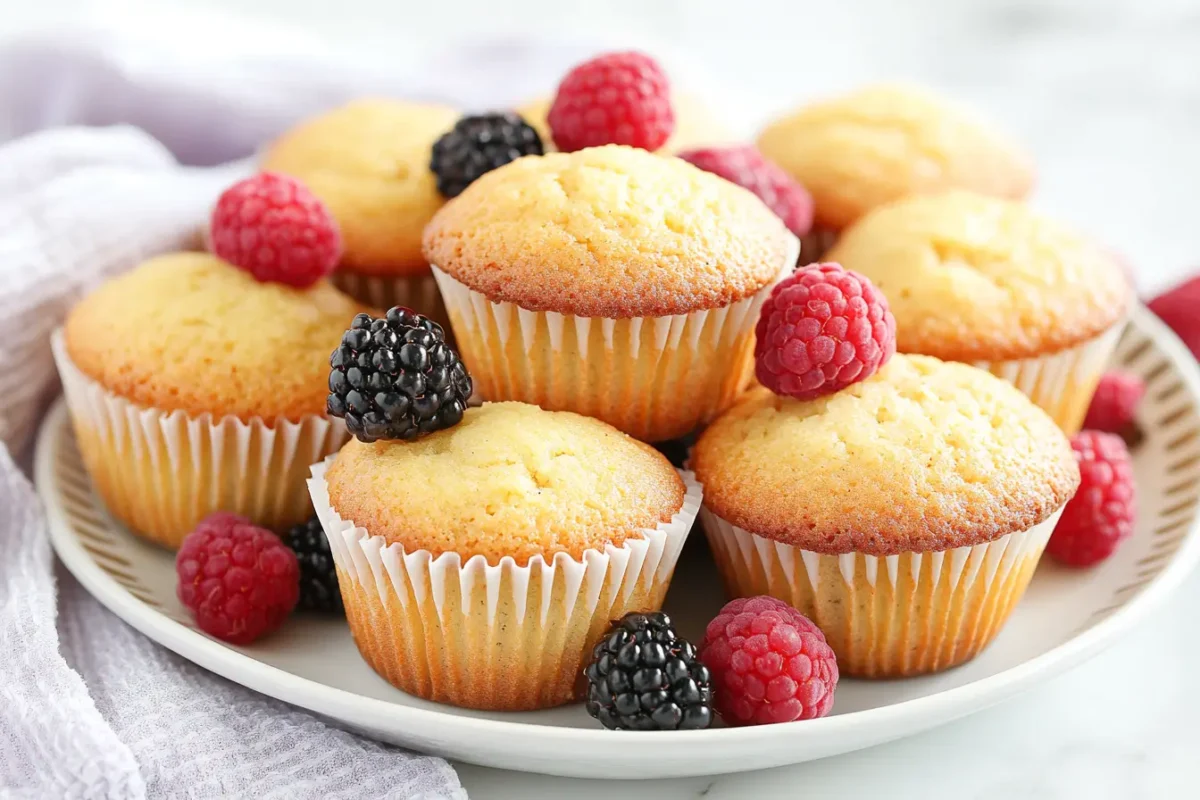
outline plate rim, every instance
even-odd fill
[[[288,672],[226,646],[174,620],[135,597],[95,562],[73,533],[66,514],[57,499],[58,486],[54,474],[54,451],[69,425],[65,403],[60,396],[38,432],[34,469],[35,484],[47,513],[51,543],[66,567],[100,603],[144,635],[205,669],[265,695],[353,726],[401,731],[412,747],[471,761],[469,751],[449,744],[467,745],[478,737],[514,740],[522,750],[532,746],[594,745],[596,759],[608,759],[613,749],[635,744],[641,749],[653,742],[657,749],[685,746],[698,763],[704,758],[695,748],[767,744],[773,749],[788,741],[818,739],[841,740],[860,728],[870,731],[857,747],[837,750],[842,753],[906,736],[967,715],[1017,695],[1037,682],[1060,674],[1097,654],[1115,641],[1181,585],[1200,560],[1200,513],[1192,520],[1168,564],[1135,595],[1098,623],[1031,659],[988,676],[935,693],[887,705],[811,720],[773,725],[686,731],[655,732],[649,741],[633,732],[623,735],[600,729],[579,728],[458,715],[361,695]],[[1133,308],[1129,321],[1161,348],[1200,409],[1200,367],[1178,337],[1143,305]],[[421,745],[433,728],[440,728],[437,742]],[[518,764],[502,764],[503,768],[535,772]],[[583,775],[579,772],[562,771],[560,775]]]

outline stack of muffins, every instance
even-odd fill
[[[1027,586],[1056,521],[1080,482],[1066,434],[1077,431],[1121,326],[1131,293],[1120,268],[1094,244],[1023,205],[1033,181],[1029,159],[1007,140],[936,97],[905,87],[876,87],[806,108],[768,127],[758,148],[812,194],[818,234],[802,244],[759,195],[668,153],[729,138],[683,108],[669,140],[622,140],[627,109],[611,112],[611,144],[556,153],[545,109],[461,120],[450,109],[381,100],[359,102],[300,125],[267,148],[263,168],[298,178],[322,200],[340,227],[345,247],[330,279],[301,288],[257,280],[217,255],[178,252],[153,259],[96,291],[73,310],[54,346],[85,463],[111,512],[136,534],[171,548],[212,511],[231,511],[279,532],[315,513],[328,537],[350,628],[366,662],[396,687],[424,698],[480,709],[537,710],[578,699],[581,669],[610,622],[629,612],[660,609],[692,522],[699,517],[730,596],[774,595],[819,625],[847,675],[889,678],[946,669],[973,657],[994,638]],[[873,282],[891,304],[898,355],[832,391],[801,399],[755,385],[755,327],[776,286],[815,258],[812,247]],[[453,198],[438,192],[447,134],[463,137],[472,159],[453,166],[471,184]],[[450,393],[453,360],[440,349],[448,327],[480,404],[463,411]],[[693,436],[690,469],[677,469],[651,445]],[[827,330],[807,345],[813,357],[840,345]]]

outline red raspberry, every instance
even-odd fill
[[[246,644],[279,627],[297,603],[299,592],[299,567],[294,553],[273,533],[250,523],[246,518],[224,512],[219,512],[204,519],[184,540],[176,558],[179,599],[193,614],[200,628],[214,637],[236,644]]]
[[[719,148],[697,149],[679,153],[679,157],[708,172],[713,173],[751,191],[782,219],[789,229],[798,237],[803,237],[810,231],[813,219],[813,200],[808,191],[779,166],[763,157],[752,144]]]
[[[1145,392],[1145,383],[1140,377],[1126,372],[1112,371],[1103,375],[1097,386],[1082,428],[1122,434],[1133,422],[1136,410]]]
[[[1116,435],[1098,431],[1084,430],[1071,438],[1081,475],[1081,484],[1075,496],[1068,502],[1047,546],[1047,552],[1063,563],[1079,567],[1090,566],[1107,558],[1115,551],[1120,543],[1131,535],[1136,514],[1135,485],[1129,452],[1123,440]]]
[[[761,596],[730,601],[708,625],[698,656],[712,674],[715,707],[728,725],[765,724],[815,718],[827,715],[832,708],[839,675],[836,657],[819,628],[797,610],[773,597]]]
[[[302,288],[309,286],[332,272],[339,261],[342,249],[341,234],[331,214],[321,201],[300,182],[288,176],[265,172],[238,182],[221,194],[213,211],[210,226],[212,250],[219,257],[248,271],[259,281],[272,281]]]
[[[555,144],[560,151],[568,152],[608,144],[622,144],[653,151],[661,147],[674,131],[675,121],[667,76],[657,62],[648,56],[637,52],[616,52],[597,57],[573,68],[561,82],[548,113],[547,120]]]
[[[896,323],[883,294],[864,276],[833,263],[821,263],[801,268],[776,286],[763,308],[756,329],[756,374],[758,381],[777,394],[808,399],[835,392],[872,375],[894,354],[896,347]]]
[[[1200,275],[1152,299],[1147,306],[1164,321],[1180,338],[1196,358],[1200,359]]]
[[[221,530],[225,526],[237,523],[248,523],[248,518],[230,511],[217,511],[209,514],[205,517],[197,524],[196,529],[215,527]]]

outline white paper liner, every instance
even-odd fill
[[[752,296],[725,307],[672,316],[624,319],[593,318],[528,310],[508,302],[493,302],[433,265],[433,269],[463,356],[481,395],[488,400],[518,400],[553,410],[566,410],[596,417],[643,441],[662,441],[687,434],[729,406],[745,387],[752,373],[753,334],[760,310],[774,286],[794,269],[800,241],[791,236],[785,259],[775,278]]]
[[[555,554],[549,564],[539,555],[523,567],[507,556],[494,566],[478,555],[464,561],[454,552],[433,557],[426,549],[410,553],[340,516],[330,504],[325,474],[332,457],[313,465],[309,488],[314,508],[329,540],[355,640],[368,664],[401,690],[432,700],[468,707],[511,710],[545,708],[574,700],[578,678],[587,654],[610,622],[631,611],[660,609],[679,556],[702,502],[702,490],[690,472],[679,472],[687,487],[683,505],[673,518],[616,547],[588,551],[578,560],[565,553]]]
[[[970,660],[995,637],[1023,592],[1062,512],[1061,508],[1040,524],[986,543],[936,552],[912,552],[880,557],[854,552],[838,555],[819,554],[764,538],[733,525],[704,508],[699,517],[730,595],[737,596],[768,594],[790,603],[820,626],[839,658],[839,666],[845,673],[865,677],[887,677],[934,672]]]
[[[380,310],[387,310],[396,305],[407,307],[436,321],[444,327],[448,326],[448,321],[437,283],[431,274],[388,276],[368,275],[342,269],[334,272],[330,279],[336,287],[357,300]]]
[[[1081,427],[1097,383],[1104,372],[1126,323],[1123,318],[1102,334],[1080,345],[1050,355],[1022,360],[1000,361],[977,361],[974,365],[1008,381],[1018,387],[1037,405],[1045,410],[1067,434],[1076,433]]]
[[[214,511],[230,511],[247,516],[254,522],[279,532],[310,517],[310,507],[305,482],[312,462],[338,450],[349,436],[341,423],[315,414],[296,422],[280,421],[270,425],[258,417],[247,422],[231,416],[215,419],[208,414],[198,416],[140,406],[114,394],[81,372],[69,358],[60,328],[52,335],[52,348],[83,458],[94,485],[112,514],[138,535],[169,547],[177,547],[201,518]]]

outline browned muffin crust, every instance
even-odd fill
[[[429,262],[494,302],[510,302],[528,310],[613,319],[668,316],[727,306],[756,293],[779,275],[793,239],[781,221],[752,193],[681,160],[626,147],[609,146],[574,152],[525,157],[484,175],[437,213],[424,232],[424,253]]]
[[[877,556],[944,550],[987,542],[1041,523],[1062,507],[1078,488],[1079,472],[1069,442],[1051,419],[1008,383],[974,367],[921,356],[896,356],[876,375],[835,394],[806,403],[778,396],[763,388],[753,389],[703,433],[693,450],[690,462],[705,490],[704,505],[717,516],[753,534],[825,555],[858,552]]]

